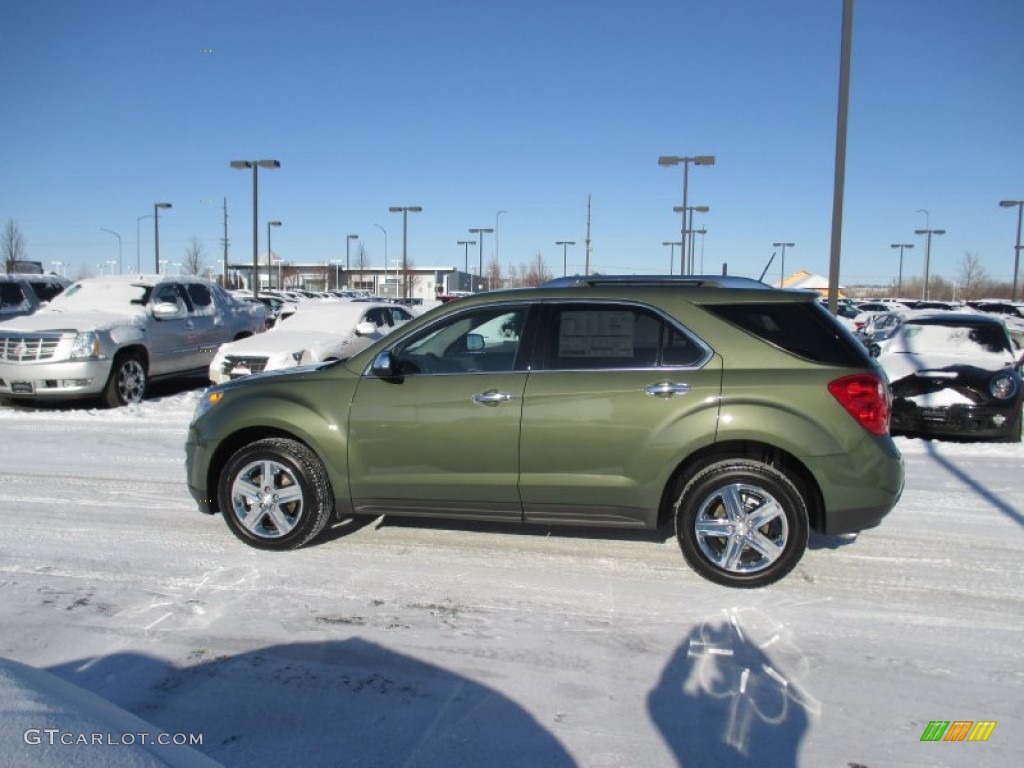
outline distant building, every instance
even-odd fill
[[[827,277],[801,270],[790,275],[782,280],[781,283],[774,283],[775,287],[780,287],[790,289],[804,289],[816,291],[822,295],[827,296],[829,288],[829,281]],[[838,290],[838,298],[848,298],[842,286],[841,285]]]
[[[403,296],[403,272],[397,269],[374,268],[348,269],[337,263],[330,264],[273,259],[269,266],[266,257],[261,257],[257,275],[260,290],[298,288],[315,291],[336,290],[356,290],[387,298],[398,298]],[[452,267],[413,267],[409,268],[409,297],[427,300],[456,291],[476,292],[488,289],[486,278],[481,279]],[[252,263],[229,263],[229,286],[245,289],[252,288]]]

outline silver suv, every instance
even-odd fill
[[[109,407],[141,401],[151,379],[205,373],[219,345],[263,331],[267,325],[265,307],[240,303],[218,286],[205,279],[186,276],[110,276],[77,281],[35,314],[0,323],[0,398],[11,400],[50,400],[99,397]]]

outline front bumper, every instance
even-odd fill
[[[959,404],[942,407],[921,407],[911,403],[894,403],[891,419],[892,431],[908,434],[955,437],[1000,438],[1011,437],[1018,426],[1015,417],[1016,401],[1011,405],[1000,407],[967,405]]]
[[[54,399],[84,397],[89,397],[100,394],[103,390],[109,377],[111,364],[110,359],[91,359],[22,363],[0,362],[0,396],[15,398],[50,398]]]

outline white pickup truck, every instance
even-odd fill
[[[125,275],[83,279],[73,284],[36,313],[0,323],[0,400],[55,400],[77,398],[99,398],[110,408],[141,401],[151,379],[205,374],[220,344],[266,330],[266,310],[264,306],[240,302],[214,283],[198,277],[161,275],[153,276]]]

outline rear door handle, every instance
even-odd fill
[[[678,395],[683,395],[689,392],[692,387],[686,383],[680,383],[664,381],[649,385],[644,389],[645,393],[652,396],[664,398],[669,398]]]
[[[510,393],[504,392],[499,392],[496,390],[490,390],[490,391],[479,393],[473,396],[473,401],[479,404],[491,406],[495,406],[505,402],[511,401],[513,397]]]

